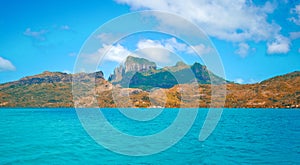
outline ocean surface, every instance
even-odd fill
[[[208,109],[199,109],[197,117],[193,125],[186,135],[177,143],[166,150],[159,153],[147,156],[128,156],[116,153],[109,150],[100,145],[95,141],[89,135],[82,126],[74,109],[67,109],[60,108],[56,109],[0,109],[0,164],[258,164],[300,164],[300,109],[224,109],[222,116],[216,128],[208,138],[204,141],[199,141],[198,139],[201,128],[208,111]],[[123,115],[116,109],[102,109],[102,111],[109,122],[116,128],[123,132],[131,135],[140,136],[154,134],[163,130],[171,124],[178,113],[178,109],[164,109],[162,113],[152,120],[144,122],[140,121],[130,120]],[[169,137],[171,141],[173,137]]]

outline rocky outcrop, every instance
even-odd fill
[[[134,57],[132,56],[128,56],[125,61],[124,65],[120,65],[119,67],[115,68],[114,73],[111,75],[110,76],[108,80],[113,83],[122,81],[122,78],[123,80],[125,74],[131,73],[142,72],[146,72],[150,70],[156,70],[156,68],[157,68],[155,63],[143,58]]]
[[[192,66],[188,65],[181,61],[177,62],[175,66],[168,66],[161,69],[157,69],[155,63],[147,60],[143,58],[139,58],[130,56],[126,60],[124,64],[118,67],[114,70],[114,74],[111,75],[108,80],[109,81],[114,84],[118,84],[123,87],[128,88],[128,87],[135,88],[139,88],[145,90],[147,90],[158,87],[161,88],[170,88],[178,84],[184,84],[188,83],[197,82],[201,84],[210,84],[212,81],[215,84],[220,84],[231,83],[227,81],[209,71],[206,66],[200,64],[196,62]]]
[[[156,69],[156,64],[153,62],[151,62],[143,58],[131,57],[133,56],[128,56],[125,62],[125,73],[130,72],[145,72],[149,70]]]
[[[125,72],[122,65],[120,65],[120,66],[114,69],[114,73],[111,75],[110,76],[108,79],[108,81],[114,82],[118,82],[122,80],[122,76],[123,76]]]

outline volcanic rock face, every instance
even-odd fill
[[[154,69],[155,71],[156,67],[156,64],[153,62],[151,62],[143,58],[138,58],[130,56],[128,56],[125,62],[125,73],[130,72],[145,72],[149,70]]]
[[[114,70],[114,74],[110,75],[109,79],[108,80],[112,82],[117,82],[121,81],[126,73],[133,72],[131,73],[140,72],[146,72],[150,70],[156,70],[156,64],[153,62],[151,62],[143,58],[139,58],[130,56],[128,56],[124,64],[124,65],[125,66],[121,65]]]
[[[118,67],[117,66],[114,70],[114,73],[111,75],[110,76],[108,80],[112,82],[118,82],[122,80],[122,75],[125,73],[122,65]]]

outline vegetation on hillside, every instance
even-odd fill
[[[150,90],[145,90],[138,88],[125,88],[114,85],[104,79],[100,73],[88,74],[83,73],[74,75],[50,72],[46,72],[39,75],[27,77],[17,81],[0,85],[0,107],[92,107],[208,107],[212,106],[217,107],[240,108],[240,107],[251,108],[300,108],[300,72],[295,72],[266,80],[260,83],[243,85],[239,84],[221,84],[216,87],[226,86],[226,100],[225,105],[221,102],[215,105],[211,105],[211,84],[205,84],[192,83],[182,84],[177,84],[170,88],[153,88]],[[174,81],[170,75],[170,79],[166,79],[160,74],[154,74],[160,78],[155,78],[153,83],[159,83],[164,84],[164,81]],[[72,84],[71,79],[80,82],[75,95],[72,92]],[[217,99],[223,97],[222,95],[217,93]],[[142,79],[144,75],[140,75],[138,79]]]
[[[159,69],[156,69],[156,65],[155,63],[142,58],[135,57],[129,56],[125,62],[125,66],[120,66],[115,69],[114,74],[110,76],[109,81],[115,85],[119,84],[123,87],[138,88],[145,90],[150,90],[154,88],[169,88],[173,87],[178,84],[187,84],[195,82],[202,84],[210,84],[212,81],[216,84],[223,84],[228,82],[209,71],[207,68],[199,63],[195,63],[191,66],[188,65],[181,61],[177,62],[175,66],[170,66]]]

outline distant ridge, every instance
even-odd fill
[[[93,73],[81,73],[71,74],[60,72],[53,72],[45,71],[45,72],[33,76],[29,76],[19,79],[21,80],[5,83],[2,85],[30,85],[34,84],[51,83],[71,83],[73,77],[83,77],[83,79],[104,79],[104,76],[102,71],[98,71]]]
[[[126,88],[118,86],[118,84],[114,85],[110,82],[105,80],[101,71],[93,73],[86,73],[70,74],[58,72],[49,72],[47,71],[37,75],[25,77],[19,80],[3,84],[0,84],[0,107],[74,107],[75,102],[72,93],[72,83],[73,77],[82,82],[83,95],[77,98],[76,105],[80,107],[107,107],[164,107],[179,107],[180,105],[184,107],[209,107],[211,100],[211,85],[200,82],[199,87],[200,95],[193,95],[193,90],[195,90],[195,84],[186,84],[180,85],[174,84],[169,88],[155,88],[152,94],[155,104],[153,106],[149,97],[149,91],[137,88]],[[226,85],[227,93],[225,105],[216,105],[221,107],[236,108],[300,108],[300,72],[296,71],[291,73],[274,77],[255,84],[234,84],[236,83],[220,84],[221,85]],[[166,75],[166,72],[179,72],[187,68],[191,68],[195,73],[201,77],[204,82],[206,81],[207,71],[204,66],[197,63],[191,66],[178,62],[175,66],[167,67],[157,70],[154,64],[149,63],[141,68],[138,64],[126,71],[129,73],[135,69],[139,70],[142,69],[144,73],[138,73],[137,81],[144,77],[148,78],[152,76],[156,76],[161,74]],[[193,101],[185,100],[181,100],[180,90],[185,90]],[[95,87],[90,91],[85,91],[85,83],[95,81]],[[124,97],[127,92],[131,96],[129,100]],[[92,100],[94,92],[96,95],[96,100]]]
[[[32,76],[28,76],[16,81],[5,83],[0,85],[0,107],[74,107],[72,92],[72,79],[75,78],[82,81],[89,82],[94,80],[96,83],[100,84],[105,82],[102,71],[91,73],[84,73],[70,74],[59,72],[52,72],[46,71],[40,74]]]

